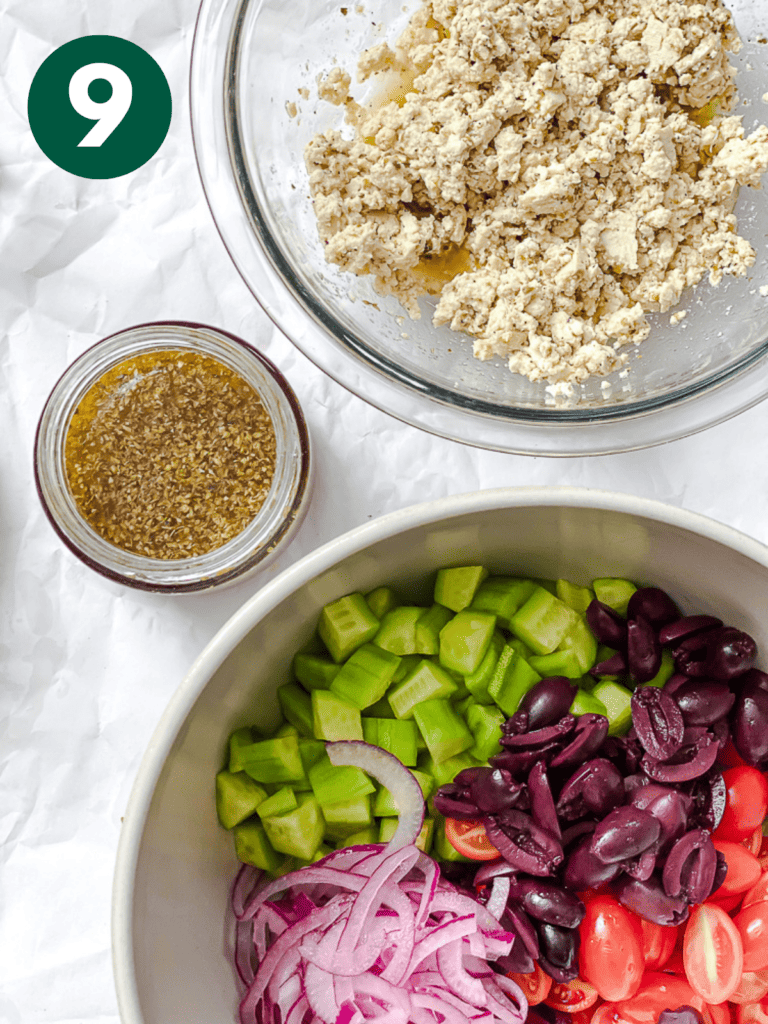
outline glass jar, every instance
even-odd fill
[[[38,425],[34,451],[35,480],[42,505],[57,534],[78,558],[109,579],[144,590],[174,593],[202,591],[238,580],[262,566],[294,534],[308,505],[311,461],[309,436],[301,408],[291,386],[272,363],[244,341],[224,331],[199,324],[179,322],[161,322],[136,326],[107,337],[87,350],[62,375],[47,400]],[[252,520],[234,538],[198,556],[170,559],[147,557],[113,545],[92,527],[81,512],[72,493],[65,461],[66,438],[74,415],[85,395],[107,372],[122,363],[147,354],[171,351],[193,352],[216,359],[253,388],[271,420],[276,442],[274,473],[266,498]]]

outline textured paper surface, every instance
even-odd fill
[[[620,456],[556,461],[485,453],[433,438],[369,408],[321,374],[270,326],[230,263],[203,199],[194,163],[187,110],[187,69],[196,8],[195,0],[5,0],[0,15],[0,485],[0,1024],[118,1024],[110,960],[110,889],[121,818],[140,757],[164,706],[194,658],[232,612],[264,582],[264,574],[220,594],[180,598],[139,594],[110,583],[85,568],[59,544],[37,502],[32,473],[32,444],[41,406],[59,375],[78,354],[102,336],[135,323],[159,319],[195,319],[228,329],[257,345],[285,372],[304,406],[314,443],[316,478],[310,513],[292,545],[267,571],[270,577],[318,545],[369,519],[425,499],[501,485],[578,485],[632,492],[704,513],[768,541],[766,438],[768,405],[699,436],[649,451]],[[73,37],[101,32],[124,36],[142,45],[159,61],[171,84],[175,110],[170,133],[156,157],[136,173],[113,181],[87,181],[58,170],[37,148],[26,121],[26,97],[33,74],[48,53]]]

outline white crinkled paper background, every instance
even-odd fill
[[[256,345],[283,369],[302,401],[314,442],[317,476],[309,514],[293,544],[266,572],[270,577],[317,546],[368,519],[422,500],[496,485],[580,485],[630,492],[696,510],[768,542],[766,441],[768,405],[704,434],[650,451],[595,459],[550,460],[498,455],[435,439],[369,408],[320,373],[270,326],[230,263],[204,202],[194,163],[188,118],[187,71],[196,7],[194,0],[6,0],[0,9],[0,408],[0,1024],[118,1024],[112,977],[109,924],[112,873],[121,820],[136,769],[161,711],[196,655],[235,609],[265,581],[265,573],[221,594],[173,598],[132,592],[104,580],[81,565],[59,543],[40,509],[32,478],[32,448],[36,422],[49,391],[65,367],[96,339],[132,324],[157,319],[194,319],[228,329]],[[73,38],[94,32],[124,36],[145,47],[159,62],[171,84],[175,110],[169,136],[155,157],[136,173],[112,181],[82,180],[60,170],[39,151],[26,122],[27,92],[36,69],[52,50]]]

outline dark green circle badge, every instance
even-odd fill
[[[57,165],[70,173],[87,178],[111,178],[124,175],[140,167],[156,153],[165,138],[171,121],[172,103],[168,82],[158,64],[145,50],[128,40],[108,35],[90,35],[73,40],[58,48],[42,63],[33,80],[28,97],[28,114],[31,130],[40,148]]]

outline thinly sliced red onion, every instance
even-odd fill
[[[486,908],[491,915],[498,921],[504,912],[509,894],[511,882],[509,876],[496,876],[493,880],[490,896]]]
[[[389,791],[399,812],[398,826],[387,847],[389,853],[414,843],[422,827],[424,818],[424,798],[420,787],[414,776],[396,757],[379,747],[360,741],[338,741],[326,743],[326,750],[332,765],[352,765],[367,772]]]

